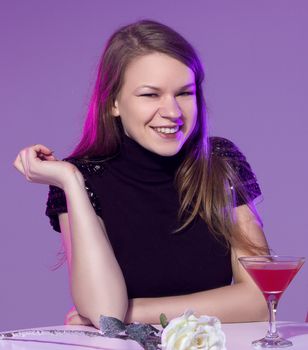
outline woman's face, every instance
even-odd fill
[[[120,116],[125,132],[130,137],[136,141],[145,148],[151,151],[164,156],[170,156],[176,154],[181,148],[192,132],[195,126],[197,118],[197,111],[195,77],[193,71],[187,66],[181,62],[165,54],[159,53],[152,53],[134,59],[128,66],[125,72],[123,85],[115,101],[113,112],[113,116]]]

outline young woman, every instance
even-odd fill
[[[158,323],[160,313],[164,312],[169,319],[182,313],[190,307],[198,314],[216,315],[224,322],[263,320],[267,317],[267,308],[263,297],[256,286],[237,260],[239,256],[267,253],[267,245],[253,201],[261,193],[256,179],[244,156],[230,140],[207,136],[205,105],[202,89],[204,74],[201,63],[192,46],[179,34],[167,26],[153,21],[143,20],[118,29],[109,39],[100,62],[97,79],[82,138],[72,155],[63,161],[56,159],[49,148],[43,145],[36,145],[23,149],[16,158],[14,165],[29,181],[51,185],[46,212],[55,230],[62,233],[69,270],[71,291],[75,307],[68,315],[68,323],[94,324],[97,328],[100,314],[116,317],[127,322],[138,322]]]

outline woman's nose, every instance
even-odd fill
[[[172,118],[178,118],[182,116],[182,112],[178,104],[178,103],[174,97],[166,98],[162,104],[159,109],[159,114],[161,117]]]

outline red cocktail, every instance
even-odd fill
[[[289,341],[280,337],[276,329],[275,320],[275,316],[278,302],[281,296],[303,264],[306,258],[301,257],[279,256],[272,256],[263,256],[241,257],[239,260],[243,266],[254,280],[262,292],[267,302],[270,316],[269,321],[269,330],[264,338],[253,342],[254,345],[264,348],[275,348],[292,346],[292,342]]]

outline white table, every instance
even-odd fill
[[[30,334],[23,337],[15,337],[10,340],[0,340],[0,350],[69,350],[73,349],[80,350],[140,350],[142,349],[136,342],[128,340],[113,339],[101,337],[91,337],[84,335],[69,334],[61,335],[36,335]],[[222,324],[222,327],[226,335],[228,350],[246,350],[253,349],[250,341],[261,338],[265,335],[267,328],[267,323],[261,322],[253,323]],[[292,350],[308,350],[308,323],[282,322],[278,322],[278,328],[281,334],[286,338],[292,341],[294,345],[290,348],[285,348]],[[96,328],[80,326],[53,326],[49,327],[36,328],[33,330],[46,330],[50,329],[61,330],[75,330],[96,332]]]

